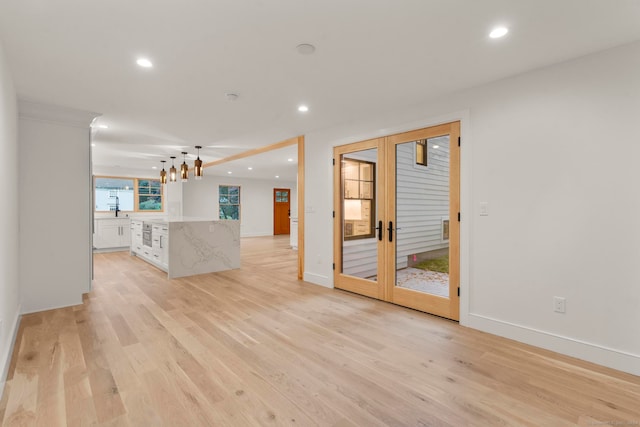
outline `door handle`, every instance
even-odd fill
[[[393,222],[391,221],[389,221],[388,232],[389,238],[389,242],[392,242],[393,240]]]
[[[378,222],[378,227],[376,227],[376,230],[378,230],[378,240],[381,241],[382,241],[382,233],[383,225],[381,220],[379,221]]]
[[[160,248],[163,248],[162,243],[162,237],[164,236],[160,235],[159,238],[159,244]]]

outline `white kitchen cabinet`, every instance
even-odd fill
[[[128,218],[96,218],[94,225],[93,245],[95,249],[109,249],[129,247],[131,243],[130,222]]]
[[[168,223],[154,223],[152,229],[152,251],[153,261],[165,269],[168,269]]]
[[[140,257],[148,262],[165,271],[168,271],[169,260],[168,251],[168,243],[169,227],[167,223],[154,220],[143,221],[134,219],[131,223],[131,254]],[[151,246],[145,246],[144,241],[143,234],[145,227],[151,225]]]
[[[131,242],[130,249],[131,253],[139,254],[142,253],[143,245],[143,237],[142,233],[143,221],[139,220],[132,219],[130,226],[130,238]]]

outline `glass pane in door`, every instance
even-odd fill
[[[351,276],[373,281],[377,281],[378,262],[377,216],[376,199],[377,154],[376,148],[348,153],[340,155],[341,181],[341,194],[342,244],[342,258],[341,273]]]
[[[449,171],[450,166],[449,135],[439,137],[396,144],[396,186],[395,251],[396,257],[395,286],[443,297],[449,298],[449,236],[450,210]]]

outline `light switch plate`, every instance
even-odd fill
[[[489,215],[488,206],[488,202],[480,202],[479,206],[480,216],[487,216]]]

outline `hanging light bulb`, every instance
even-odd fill
[[[170,158],[172,159],[172,165],[170,169],[169,176],[170,183],[171,182],[176,182],[177,178],[177,171],[174,164],[175,156],[171,156]]]
[[[164,160],[161,161],[162,165],[162,169],[160,173],[160,176],[161,184],[166,184],[167,182],[167,173],[166,173],[164,165],[167,162]]]
[[[183,156],[184,159],[180,169],[182,183],[188,181],[188,166],[186,163],[186,156],[187,152],[182,152]]]
[[[199,146],[195,146],[195,147],[198,151],[197,158],[194,162],[194,176],[196,180],[201,180],[203,175],[203,171],[202,162],[199,157],[199,150],[203,147]]]

